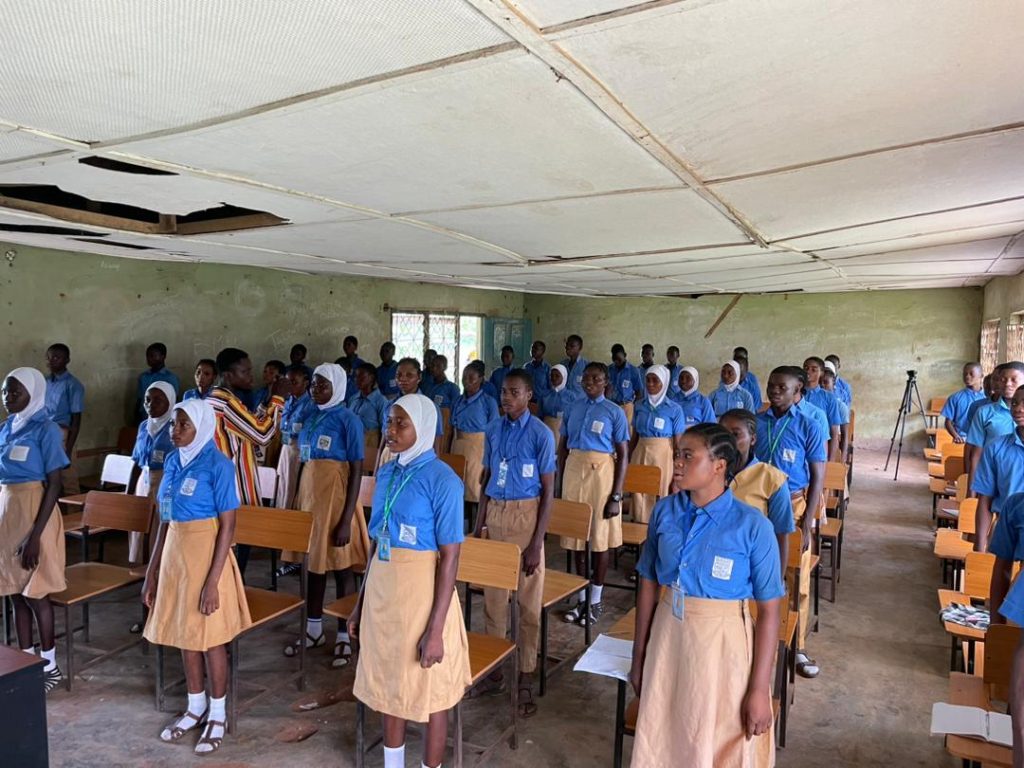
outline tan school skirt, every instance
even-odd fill
[[[560,428],[562,420],[560,417],[546,416],[542,419],[547,427],[553,432],[557,447],[557,443],[560,436]]]
[[[376,466],[377,455],[379,451],[381,438],[381,432],[378,430],[366,430],[364,433],[364,455],[363,474],[374,474]]]
[[[464,480],[465,488],[464,500],[470,502],[479,502],[482,489],[483,458],[485,437],[485,432],[471,433],[457,431],[452,444],[451,453],[464,456],[466,460],[466,467]]]
[[[661,473],[661,487],[659,496],[663,497],[667,495],[672,476],[673,460],[673,452],[672,439],[663,437],[640,437],[629,463],[636,465],[660,467]],[[633,493],[631,499],[632,518],[639,523],[648,523],[656,501],[656,497],[650,495]]]
[[[420,667],[418,644],[426,628],[433,603],[438,553],[392,547],[390,562],[382,562],[375,556],[368,571],[364,589],[359,638],[360,647],[353,695],[374,711],[413,722],[426,722],[431,714],[452,709],[461,699],[472,680],[469,661],[467,636],[457,592],[453,591],[443,630],[444,655],[442,661],[427,669]]]
[[[299,472],[299,453],[298,446],[293,442],[289,444],[282,443],[277,465],[278,480],[274,503],[275,508],[294,509]]]
[[[744,601],[685,598],[684,621],[677,620],[672,613],[672,592],[667,589],[656,608],[644,666],[642,689],[631,764],[637,768],[769,768],[774,765],[773,730],[747,741],[740,711],[753,664],[753,622]]]
[[[0,486],[0,595],[21,595],[35,600],[65,590],[65,553],[62,517],[58,507],[52,511],[40,538],[39,562],[34,570],[24,570],[17,551],[34,526],[44,492],[43,483],[34,481]]]
[[[319,574],[356,567],[364,567],[368,560],[369,540],[365,517],[358,505],[352,517],[349,543],[343,547],[334,547],[331,543],[331,533],[342,517],[348,490],[350,463],[331,460],[312,460],[306,462],[302,470],[296,500],[296,507],[300,510],[312,513],[313,523],[311,532],[308,570],[312,573]],[[294,562],[301,561],[301,554],[284,550],[281,556],[283,560]]]
[[[615,459],[611,454],[573,449],[566,460],[562,482],[562,499],[589,504],[592,510],[591,547],[593,552],[603,552],[622,546],[621,514],[611,518],[604,518],[604,509],[614,485]],[[561,537],[560,544],[564,549],[583,551],[587,547],[584,540]]]
[[[634,410],[635,406],[634,402],[626,402],[626,403],[619,404],[623,411],[629,426],[630,436],[632,436],[635,430],[633,424]]]
[[[380,451],[380,456],[373,473],[376,474],[376,470],[395,458],[386,444]]]
[[[200,520],[168,523],[160,565],[156,597],[144,630],[145,639],[155,644],[193,651],[205,652],[212,648],[226,644],[252,624],[240,572],[233,552],[229,549],[218,585],[219,609],[207,617],[200,612],[201,594],[213,559],[219,526],[217,517]]]

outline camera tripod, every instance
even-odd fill
[[[900,461],[906,425],[907,417],[914,409],[915,405],[922,419],[923,426],[927,429],[927,421],[916,379],[916,370],[907,370],[908,377],[905,386],[885,465],[883,471],[887,471],[896,441],[897,432],[899,436],[899,442],[896,451],[896,459],[894,481],[898,480]]]

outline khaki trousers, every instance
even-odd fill
[[[812,548],[808,548],[806,551],[802,552],[800,562],[800,580],[797,586],[799,619],[798,628],[798,649],[803,650],[806,644],[806,640],[810,623],[810,613],[811,601],[810,597]],[[802,496],[793,498],[792,503],[796,528],[800,530],[806,510],[806,499]]]

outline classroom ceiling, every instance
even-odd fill
[[[132,258],[248,265],[309,273],[372,276],[507,290],[611,296],[977,286],[1024,268],[1024,3],[1007,0],[867,0],[857,3],[805,0],[373,0],[301,4],[246,0],[93,0],[89,3],[0,0],[4,23],[0,83],[0,241]],[[160,221],[224,205],[280,217],[281,225],[181,235],[124,230],[95,214],[114,205],[144,208]],[[41,207],[35,191],[50,188],[79,197],[77,212]]]

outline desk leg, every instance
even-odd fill
[[[614,768],[622,768],[622,757],[624,737],[625,721],[624,723],[626,692],[626,683],[620,680],[618,683],[616,713],[614,752],[613,762]]]

